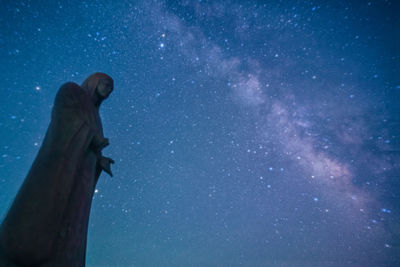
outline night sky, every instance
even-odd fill
[[[49,123],[52,105],[58,88],[68,80],[81,84],[89,74],[100,71],[113,76],[116,90],[100,107],[104,131],[111,144],[103,153],[116,161],[113,167],[114,178],[102,173],[95,193],[91,213],[88,238],[87,266],[393,266],[400,265],[400,67],[399,8],[395,0],[356,1],[114,1],[2,1],[0,13],[0,219],[4,218],[38,151]]]

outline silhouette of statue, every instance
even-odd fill
[[[109,96],[113,89],[113,79],[104,73],[95,73],[88,77],[81,86],[71,82],[62,85],[56,96],[51,116],[51,121],[40,149],[30,169],[26,178],[4,220],[0,228],[0,266],[85,266],[85,260],[88,222],[92,198],[97,181],[102,170],[112,176],[110,165],[115,162],[110,158],[103,157],[101,151],[109,144],[108,139],[104,137],[99,111],[100,104]]]

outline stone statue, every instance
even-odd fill
[[[110,165],[115,162],[111,159],[102,155],[102,149],[109,144],[108,138],[104,138],[101,120],[99,114],[99,108],[102,102],[109,96],[113,89],[113,79],[104,73],[95,73],[88,77],[81,86],[71,82],[64,84],[57,93],[51,115],[51,121],[40,149],[17,195],[0,228],[0,266],[85,266],[85,260],[88,223],[91,203],[95,187],[102,170],[112,176]]]

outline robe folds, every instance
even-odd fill
[[[99,112],[93,101],[95,86],[90,87],[69,82],[63,85],[57,93],[52,110],[51,121],[40,149],[24,181],[0,228],[0,266],[85,266],[87,232],[91,202],[96,184],[102,169],[99,165],[98,154],[93,147],[93,141],[95,137],[104,138]],[[99,76],[96,81],[90,83],[98,84]]]

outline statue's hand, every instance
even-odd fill
[[[100,160],[99,158],[100,167],[107,173],[112,177],[113,175],[111,169],[111,164],[113,164],[116,162],[112,159],[107,157],[101,156]]]
[[[101,150],[109,145],[109,139],[107,138],[105,138],[99,135],[95,135],[93,138],[92,143],[92,145],[95,151],[101,151]]]

